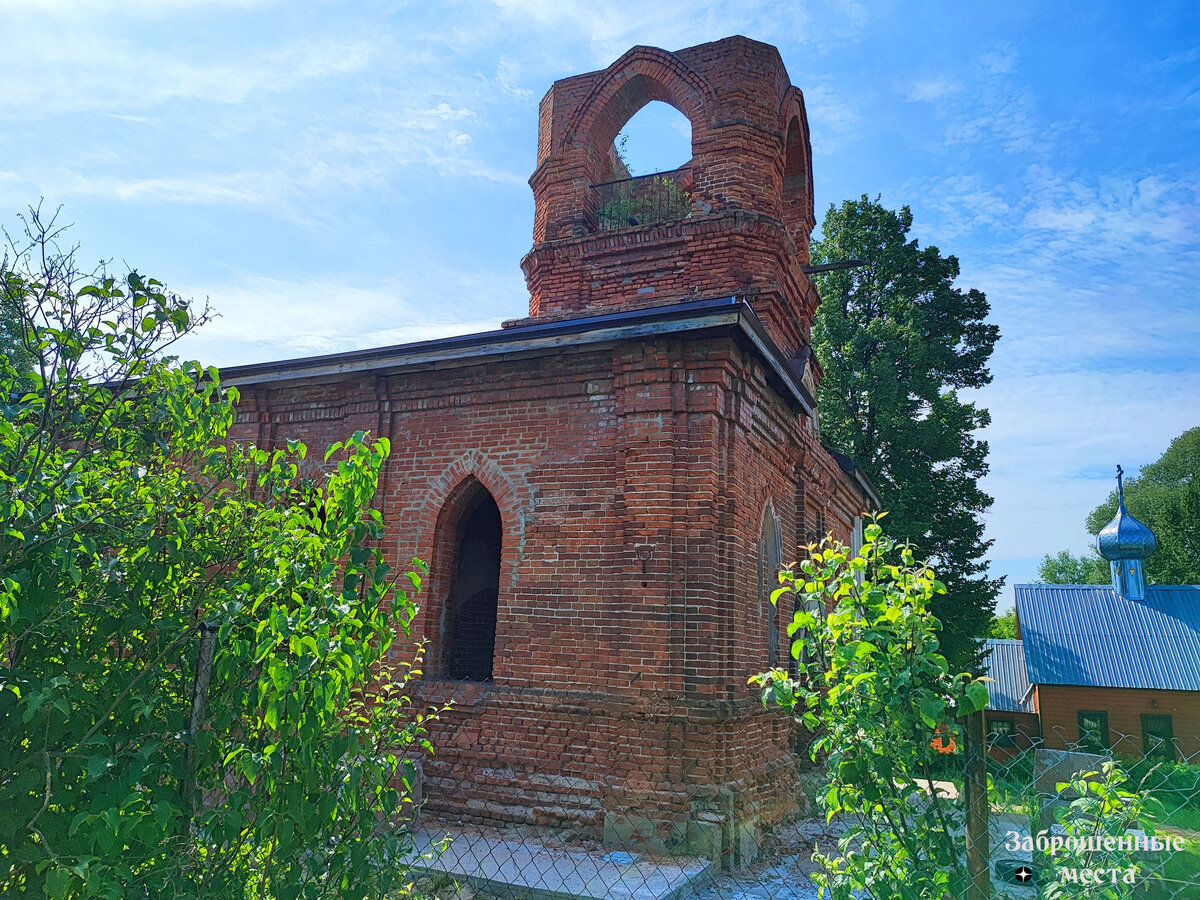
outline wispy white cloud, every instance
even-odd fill
[[[1011,43],[1003,43],[984,53],[980,57],[979,62],[984,71],[991,75],[1010,74],[1015,71],[1018,59],[1018,51]]]
[[[591,0],[491,0],[507,23],[517,23],[525,30],[554,33],[562,40],[584,40],[596,64],[606,65],[634,44],[647,44],[673,50],[739,33],[775,43],[796,43],[812,47],[833,45],[852,39],[870,24],[872,10],[856,0],[826,0],[822,2],[799,2],[780,0],[698,0],[683,8],[667,3],[651,4],[630,0],[596,3]]]
[[[161,48],[140,46],[130,39],[115,37],[105,43],[104,53],[96,53],[96,33],[78,24],[59,33],[33,28],[23,40],[6,43],[5,91],[0,92],[0,119],[32,115],[39,117],[66,112],[104,112],[128,115],[154,109],[169,101],[194,100],[223,104],[242,103],[255,92],[284,93],[304,82],[360,71],[371,61],[374,51],[369,41],[341,40],[316,36],[279,45],[251,54],[214,50],[205,58],[184,58]]]
[[[858,100],[837,86],[836,82],[829,80],[808,84],[803,91],[807,115],[809,120],[813,152],[815,156],[825,157],[837,154],[858,137],[857,132],[861,124],[863,114]]]
[[[1036,111],[1036,101],[1031,90],[992,86],[963,99],[964,106],[957,109],[946,129],[946,144],[951,145],[985,145],[998,147],[1006,153],[1019,153],[1033,151],[1047,152],[1052,145],[1061,127],[1042,122]],[[971,109],[975,114],[961,115]]]
[[[1047,162],[1037,162],[1015,180],[997,181],[980,171],[929,179],[906,186],[905,195],[917,197],[917,237],[959,254],[962,264],[961,284],[986,291],[1002,336],[990,364],[996,381],[977,395],[992,414],[992,424],[981,434],[989,442],[992,471],[982,485],[996,500],[987,517],[988,535],[996,540],[991,556],[1032,574],[1032,561],[1066,547],[1077,553],[1089,544],[1082,520],[1111,488],[1107,468],[1119,462],[1132,470],[1158,457],[1172,437],[1197,423],[1200,363],[1180,348],[1200,345],[1200,318],[1193,286],[1199,282],[1200,180],[1192,173],[1158,169],[1138,172],[1067,174]]]
[[[478,309],[479,288],[487,284],[494,310],[519,309],[524,299],[513,279],[483,270],[455,271],[419,268],[410,279],[393,279],[365,285],[358,273],[348,272],[345,277],[293,280],[248,275],[221,283],[172,285],[181,295],[208,299],[218,316],[180,343],[177,353],[198,358],[205,363],[225,366],[272,359],[324,354],[497,329],[503,316],[479,316]],[[429,285],[437,283],[439,299],[435,309],[429,306]]]
[[[534,91],[519,84],[522,78],[522,64],[516,60],[505,57],[498,61],[496,73],[496,81],[502,91],[509,96],[519,101],[526,101],[531,99],[536,95]]]
[[[934,78],[916,82],[912,85],[907,94],[907,99],[912,102],[929,102],[941,100],[956,93],[961,90],[961,85],[946,78]]]
[[[983,434],[990,441],[992,471],[982,486],[997,499],[989,518],[989,535],[996,539],[996,557],[1038,557],[1067,547],[1079,553],[1090,542],[1083,521],[1087,513],[1105,498],[1112,486],[1107,470],[1119,462],[1131,471],[1158,458],[1172,438],[1195,424],[1195,398],[1200,395],[1200,371],[1183,372],[1164,379],[1160,373],[1138,370],[1135,360],[1126,371],[1105,373],[1081,371],[1049,378],[1042,375],[1008,376],[982,396],[992,415],[994,423]]]
[[[1175,180],[1154,172],[1135,178],[1108,177],[1097,183],[1087,183],[1075,178],[1065,178],[1039,165],[1031,170],[1029,180],[1032,202],[1023,220],[1027,242],[1041,244],[1047,253],[1060,254],[1066,252],[1098,262],[1109,262],[1150,254],[1157,255],[1194,244],[1200,229],[1200,177],[1190,175]]]
[[[1035,557],[1082,540],[1082,518],[1109,487],[1078,472],[1119,461],[1132,468],[1158,455],[1169,438],[1194,422],[1200,319],[1196,307],[1200,190],[1193,159],[1200,84],[1196,54],[1175,41],[1122,61],[1134,76],[1117,89],[1072,85],[1081,100],[1058,93],[1053,74],[1024,72],[1046,47],[1033,27],[962,19],[975,38],[947,52],[938,36],[895,2],[731,0],[649,4],[635,0],[492,0],[450,14],[430,4],[384,4],[388,8],[244,0],[0,0],[0,33],[19,36],[4,45],[5,90],[0,95],[0,203],[12,211],[39,196],[96,214],[111,249],[138,257],[147,243],[160,253],[154,269],[185,294],[209,295],[224,316],[198,334],[186,352],[221,365],[335,351],[492,328],[526,302],[517,264],[528,230],[506,225],[527,213],[537,127],[536,101],[554,79],[607,65],[635,43],[676,49],[738,33],[779,45],[808,101],[819,190],[883,191],[893,205],[912,204],[921,240],[961,256],[964,285],[986,289],[1004,336],[992,360],[997,382],[980,396],[993,413],[990,529],[1000,558]],[[156,247],[146,221],[228,238],[225,253],[202,244]],[[489,225],[461,238],[471,215],[486,207]],[[356,262],[331,275],[322,256]],[[318,250],[301,260],[287,243]],[[429,234],[450,235],[440,254]],[[412,251],[403,242],[429,225]]]

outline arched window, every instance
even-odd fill
[[[763,607],[767,622],[767,659],[768,667],[778,666],[780,640],[776,606],[771,603],[770,595],[778,586],[778,574],[782,559],[781,529],[769,502],[764,512],[758,551],[758,594]]]
[[[783,187],[783,218],[789,234],[796,243],[803,262],[807,262],[810,232],[814,224],[806,137],[799,118],[794,116],[789,123],[785,141],[785,149]]]
[[[799,119],[793,118],[789,124],[786,140],[785,151],[785,163],[783,187],[786,195],[793,195],[806,196],[807,188],[807,163],[804,150],[804,138]]]
[[[691,123],[683,113],[664,101],[652,101],[644,106],[627,121],[614,141],[614,148],[627,170],[627,177],[671,171],[687,165],[692,157]]]
[[[445,646],[442,657],[446,677],[475,681],[492,680],[495,642],[502,536],[501,516],[495,499],[479,484],[475,496],[465,505],[455,532],[455,564],[444,624]]]
[[[597,223],[601,230],[614,230],[687,218],[691,212],[691,194],[693,182],[690,166],[692,151],[691,123],[680,111],[666,102],[654,99],[648,103],[644,104],[626,121],[610,146],[603,179],[595,186],[597,197]]]

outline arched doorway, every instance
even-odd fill
[[[493,673],[502,536],[502,523],[498,506],[490,493],[479,484],[474,495],[465,506],[455,532],[455,563],[444,623],[444,650],[442,657],[445,678],[490,682]]]

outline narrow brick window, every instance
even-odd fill
[[[767,667],[778,666],[780,638],[776,606],[770,602],[770,594],[779,587],[778,576],[782,556],[781,531],[772,507],[769,503],[764,513],[758,552],[758,582],[759,594],[767,620]]]
[[[502,525],[499,510],[493,497],[480,486],[478,496],[465,508],[456,531],[456,564],[445,622],[446,646],[444,657],[446,677],[476,681],[491,681],[493,674],[502,533]]]

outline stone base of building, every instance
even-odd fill
[[[795,813],[802,801],[794,745],[794,724],[778,710],[764,709],[752,699],[736,702],[691,701],[679,698],[599,696],[579,691],[511,688],[493,684],[442,684],[421,692],[423,700],[443,701],[448,691],[455,705],[430,728],[435,754],[424,762],[425,808],[441,818],[484,825],[526,825],[553,829],[582,840],[599,840],[609,847],[652,854],[703,857],[726,869],[753,858],[762,830]]]

